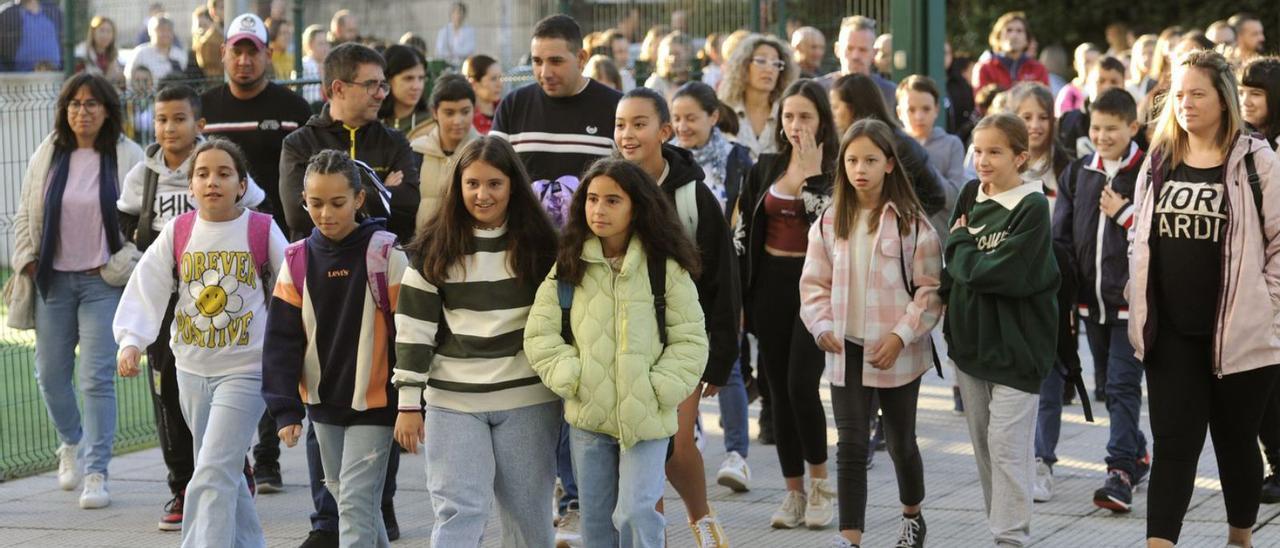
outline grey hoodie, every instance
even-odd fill
[[[159,174],[154,207],[155,214],[152,228],[158,234],[171,219],[186,212],[196,209],[197,205],[191,197],[188,177],[191,161],[190,156],[176,169],[170,169],[165,165],[163,149],[157,144],[150,144],[146,150],[145,160],[135,165],[125,177],[117,203],[117,208],[120,212],[139,217],[142,210],[142,202],[147,169]],[[266,193],[249,177],[246,191],[237,204],[243,207],[256,208],[266,199]],[[204,140],[201,136],[197,141],[197,145]]]

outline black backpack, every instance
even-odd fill
[[[665,289],[665,258],[649,256],[647,260],[647,268],[651,291],[653,296],[655,313],[659,335],[660,344],[665,347],[667,340],[665,317],[666,312]],[[561,336],[565,343],[572,345],[574,341],[574,336],[571,328],[570,313],[576,286],[557,275],[557,284],[558,298],[561,311]]]

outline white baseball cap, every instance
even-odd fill
[[[245,39],[251,40],[260,49],[266,49],[268,41],[268,35],[264,22],[257,15],[250,13],[238,15],[231,23],[228,28],[227,44],[233,46],[239,41]]]

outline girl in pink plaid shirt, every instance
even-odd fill
[[[924,547],[926,528],[921,512],[924,490],[922,461],[915,437],[916,409],[921,377],[931,365],[932,341],[929,334],[941,315],[942,303],[938,291],[942,266],[940,242],[909,182],[897,163],[891,128],[879,120],[867,119],[854,123],[841,143],[833,204],[811,228],[801,281],[801,318],[826,354],[835,420],[838,432],[837,465],[840,537],[836,546],[859,546],[864,528],[867,493],[866,463],[873,390],[879,393],[889,452],[896,468],[903,511],[897,546]]]

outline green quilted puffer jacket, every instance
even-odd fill
[[[668,438],[677,432],[676,407],[691,394],[702,375],[710,351],[696,288],[689,274],[673,260],[666,261],[666,348],[659,341],[645,254],[638,239],[632,237],[620,271],[615,275],[604,257],[599,239],[590,237],[584,244],[582,258],[589,264],[581,284],[576,287],[570,317],[575,344],[567,345],[561,336],[561,316],[554,268],[538,289],[524,334],[524,350],[534,370],[551,390],[565,400],[565,420],[578,429],[606,434],[617,438],[625,450],[640,441]]]

